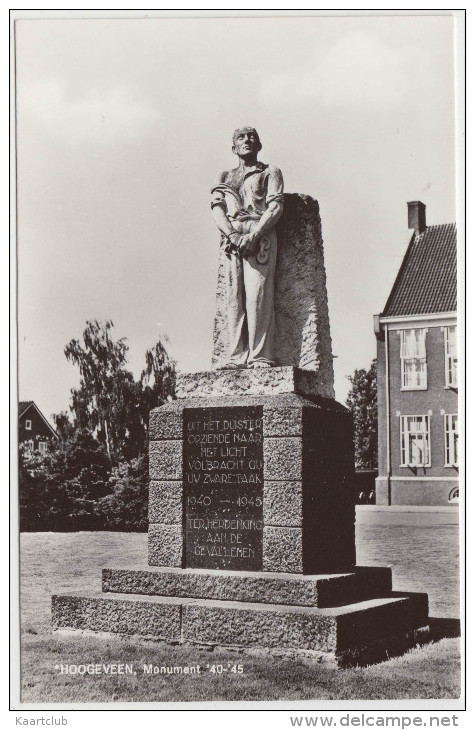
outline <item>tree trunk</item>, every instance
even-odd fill
[[[104,419],[104,430],[106,442],[106,448],[109,458],[111,458],[111,454],[109,436],[109,432],[108,428],[107,421],[108,420]]]

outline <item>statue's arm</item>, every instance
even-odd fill
[[[270,230],[275,227],[283,212],[283,203],[274,199],[268,206],[265,212],[262,216],[257,226],[254,231],[257,240],[259,240]]]
[[[227,216],[224,208],[219,205],[213,205],[212,208],[212,216],[218,229],[227,237],[228,237],[234,233],[238,234],[237,233],[231,224]]]
[[[275,227],[283,212],[284,188],[284,183],[282,173],[280,169],[276,167],[272,167],[269,176],[268,180],[266,202],[267,200],[267,209],[261,218],[256,230],[259,239],[263,237],[265,233]]]
[[[274,228],[281,216],[283,212],[284,186],[282,173],[279,168],[273,168],[269,177],[267,194],[266,198],[267,202],[267,207],[258,224],[252,232],[242,237],[240,243],[240,247],[244,255],[254,252],[258,243],[266,233]]]
[[[218,178],[215,185],[212,190],[211,206],[212,216],[216,225],[221,232],[228,238],[235,235],[237,240],[239,235],[232,226],[227,215],[227,206],[225,196],[223,191],[219,189],[223,184],[225,176],[224,171]]]

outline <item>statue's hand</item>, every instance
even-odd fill
[[[250,233],[242,235],[240,241],[239,246],[239,250],[244,258],[254,254],[257,248],[259,240],[257,234],[254,232],[250,232]]]
[[[225,250],[228,255],[231,254],[237,255],[240,249],[241,234],[237,230],[226,236]]]

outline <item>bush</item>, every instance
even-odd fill
[[[80,431],[73,434],[71,438],[58,443],[48,454],[42,455],[37,452],[30,456],[20,451],[20,530],[25,531],[60,531],[95,530],[146,531],[148,527],[147,515],[148,495],[148,459],[146,454],[142,454],[128,462],[124,461],[113,467],[104,447],[100,444],[86,431]]]
[[[148,459],[146,453],[128,462],[123,462],[113,468],[109,478],[108,485],[110,493],[100,499],[97,504],[96,511],[102,525],[102,529],[124,531],[133,531],[146,532],[148,528]]]
[[[110,490],[108,482],[111,471],[111,462],[103,447],[86,431],[77,431],[70,439],[60,442],[45,455],[35,453],[32,458],[26,458],[24,453],[20,450],[19,481],[20,507],[20,529],[27,531],[59,531],[101,529],[96,510],[96,503],[99,498],[105,496]]]

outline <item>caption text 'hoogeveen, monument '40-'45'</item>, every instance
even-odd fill
[[[284,194],[281,170],[256,160],[262,143],[253,127],[236,130],[232,145],[239,158],[238,168],[222,174],[212,192],[213,215],[221,234],[212,371],[178,375],[176,400],[150,412],[149,440],[150,494],[149,503],[148,560],[136,566],[103,569],[102,593],[53,595],[53,628],[86,629],[189,643],[306,651],[344,663],[369,652],[373,657],[412,644],[428,627],[427,595],[391,592],[391,569],[355,567],[352,421],[348,410],[334,400],[332,358],[319,204],[309,196]]]

